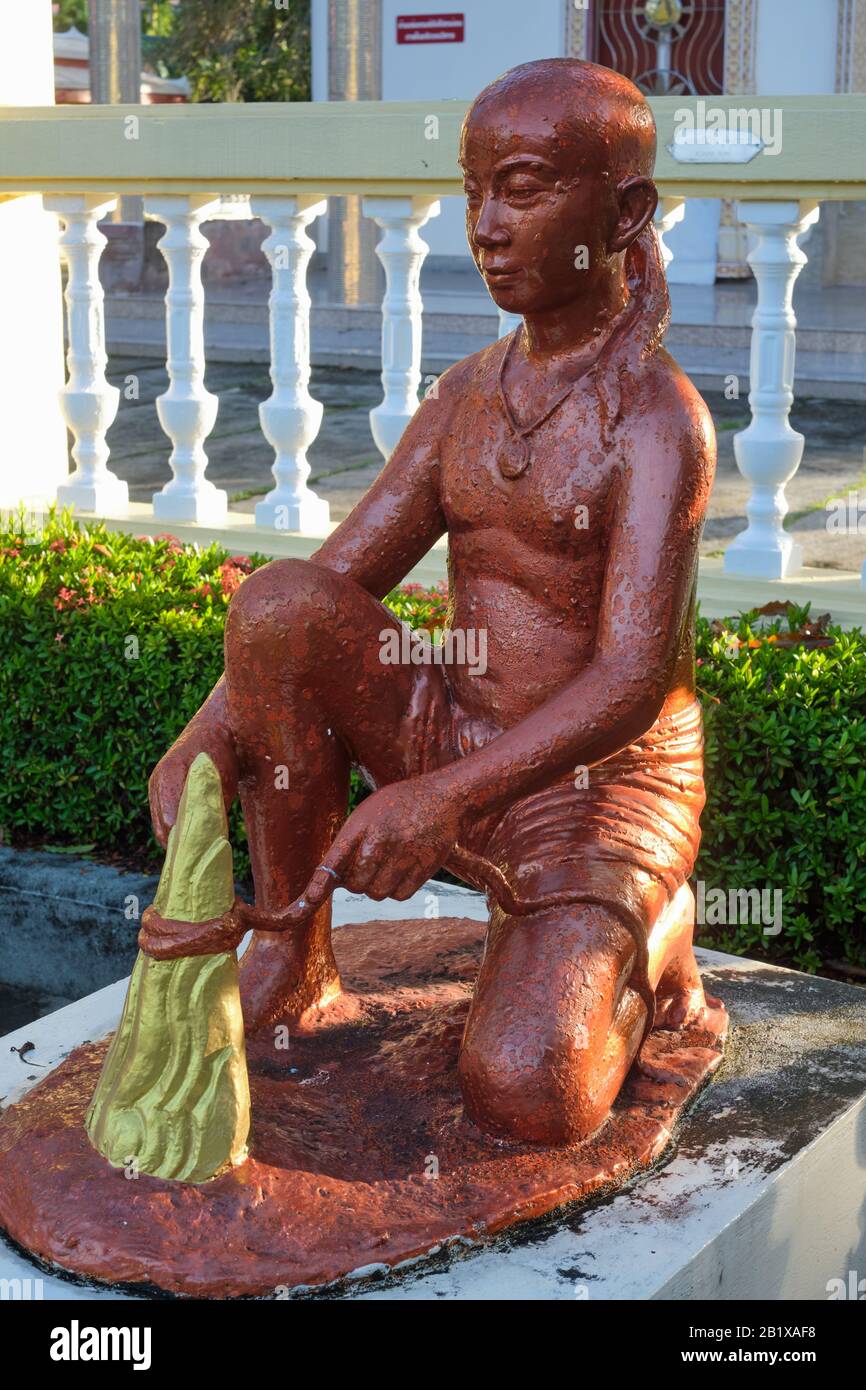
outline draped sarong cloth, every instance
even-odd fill
[[[704,805],[702,713],[696,697],[674,713],[663,716],[638,740],[581,774],[555,778],[549,785],[519,799],[503,813],[482,817],[461,837],[461,844],[501,869],[520,898],[536,899],[567,892],[572,902],[604,903],[628,928],[634,937],[646,940],[655,921],[693,871],[700,839],[699,818]],[[493,740],[500,731],[464,714],[451,698],[444,667],[421,667],[401,733],[407,778],[462,758]]]

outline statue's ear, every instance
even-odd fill
[[[622,180],[616,189],[619,208],[619,216],[610,243],[610,251],[621,252],[631,244],[653,217],[658,201],[657,190],[652,178],[636,175]]]

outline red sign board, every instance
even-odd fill
[[[449,13],[445,14],[398,15],[396,21],[396,35],[398,44],[414,44],[460,42],[464,41],[465,26],[463,13]]]

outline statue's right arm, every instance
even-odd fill
[[[425,399],[409,423],[387,465],[352,512],[311,558],[312,562],[345,575],[380,599],[402,580],[447,528],[440,501],[438,455],[439,441],[447,428],[450,394],[440,381],[439,399]],[[199,751],[207,751],[217,764],[228,810],[236,794],[238,770],[226,705],[225,678],[221,677],[209,696],[156,767],[149,781],[151,816],[157,839],[164,845],[174,820],[188,767]]]
[[[234,743],[230,733],[226,703],[225,679],[223,675],[206,700],[153,770],[148,785],[152,825],[158,842],[165,846],[170,828],[174,823],[188,769],[199,752],[206,751],[215,764],[219,774],[227,812],[237,793],[238,769]]]

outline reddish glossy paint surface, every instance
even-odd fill
[[[680,1016],[699,1016],[703,1004],[686,925],[675,942],[653,938],[659,914],[693,870],[703,801],[701,718],[694,694],[693,603],[698,544],[716,459],[712,423],[700,397],[660,344],[670,309],[653,227],[655,130],[647,104],[627,79],[595,66],[561,58],[518,67],[483,92],[467,116],[461,145],[471,250],[497,304],[524,317],[524,329],[447,370],[421,406],[377,482],[311,561],[276,560],[247,579],[233,599],[226,628],[226,676],[153,774],[152,797],[156,830],[165,838],[190,761],[203,747],[217,760],[228,800],[241,797],[253,854],[258,932],[241,970],[244,1005],[250,1031],[287,1010],[295,1018],[340,989],[329,932],[330,867],[347,888],[376,898],[409,896],[445,863],[493,889],[490,936],[459,1062],[469,1114],[490,1133],[554,1144],[583,1138],[603,1120],[651,1023],[652,992],[665,972],[681,981]],[[379,602],[444,532],[448,532],[452,630],[486,634],[486,669],[382,664],[382,638],[399,626]],[[350,764],[360,766],[377,791],[342,823]],[[514,897],[536,911],[514,912]]]
[[[692,948],[694,904],[689,887],[704,800],[701,719],[694,688],[693,611],[698,544],[716,459],[712,423],[700,397],[660,344],[670,307],[653,226],[655,134],[649,108],[629,81],[605,69],[563,58],[516,68],[483,92],[468,115],[461,142],[471,250],[497,304],[524,317],[521,331],[455,365],[421,405],[379,479],[311,561],[276,560],[248,577],[232,599],[225,635],[225,675],[150,779],[154,827],[164,844],[192,759],[207,750],[219,769],[227,805],[240,796],[252,851],[256,904],[199,927],[146,917],[141,946],[167,956],[229,947],[249,924],[257,930],[240,969],[253,1094],[253,1157],[239,1169],[200,1188],[119,1177],[90,1147],[81,1124],[103,1051],[83,1048],[0,1121],[0,1218],[21,1243],[63,1264],[106,1279],[153,1279],[167,1288],[223,1294],[333,1278],[369,1261],[396,1262],[459,1230],[495,1229],[613,1183],[657,1155],[681,1106],[718,1063],[725,1010],[704,995]],[[449,539],[450,629],[485,636],[485,665],[386,663],[383,643],[404,631],[380,601],[446,531]],[[330,896],[336,882],[374,899],[409,897],[445,864],[488,891],[492,914],[477,978],[478,929],[455,922],[373,924],[330,936]],[[349,772],[354,762],[376,790],[345,820]],[[444,1160],[445,1181],[424,1180],[425,1152]],[[286,1055],[274,1053],[275,1019],[293,1036]],[[286,1070],[295,1048],[309,1074]]]

